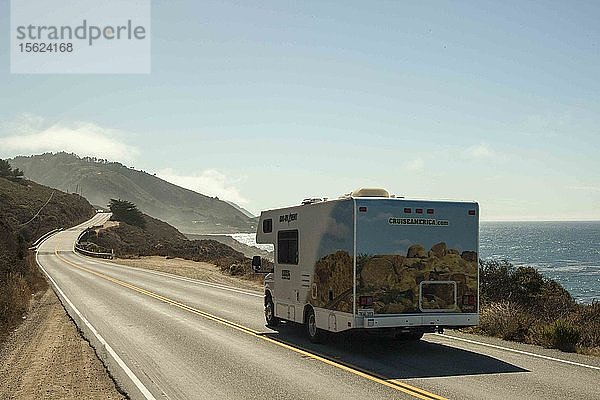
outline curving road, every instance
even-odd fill
[[[86,223],[54,235],[38,246],[38,264],[48,276],[69,312],[109,367],[110,371],[133,398],[204,399],[276,398],[281,399],[350,399],[354,398],[411,399],[483,399],[532,398],[599,399],[597,384],[600,380],[600,363],[597,359],[471,336],[428,335],[419,343],[398,342],[388,337],[370,334],[342,335],[325,345],[315,345],[308,342],[297,327],[284,325],[277,331],[265,328],[262,313],[262,295],[256,293],[157,272],[116,265],[106,261],[84,257],[72,251],[74,241],[86,227],[99,224],[108,219],[108,214],[99,214]]]

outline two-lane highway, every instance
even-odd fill
[[[73,318],[87,326],[85,335],[96,334],[106,346],[99,351],[116,355],[120,375],[125,374],[138,390],[132,393],[133,397],[187,399],[217,398],[224,399],[257,398],[299,399],[382,398],[483,398],[487,399],[526,398],[598,398],[596,385],[600,378],[600,368],[587,359],[567,363],[438,335],[428,335],[419,343],[406,343],[375,335],[342,335],[325,345],[315,345],[308,342],[297,328],[283,325],[277,332],[264,326],[261,294],[161,273],[116,265],[106,261],[84,257],[73,252],[73,244],[82,230],[106,220],[108,214],[99,214],[85,224],[56,234],[39,246],[38,262],[59,290],[63,302],[67,301],[80,317]]]

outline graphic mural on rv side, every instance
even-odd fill
[[[350,200],[337,203],[332,209],[330,214],[326,216],[325,231],[320,243],[317,255],[318,260],[315,265],[312,285],[307,301],[314,306],[339,311],[352,312],[353,278],[353,204]]]
[[[367,212],[358,214],[357,245],[357,297],[368,296],[373,303],[363,307],[357,304],[357,308],[372,308],[376,314],[412,313],[426,311],[473,312],[477,310],[477,274],[478,264],[476,230],[476,220],[464,222],[465,206],[444,207],[444,220],[440,225],[410,224],[415,221],[389,221],[399,215],[400,207],[411,207],[409,202],[379,201],[381,202],[366,202]],[[319,259],[316,264],[311,303],[316,306],[339,311],[352,312],[352,296],[353,286],[352,233],[349,241],[344,239],[344,246],[335,247],[330,239],[324,238]],[[337,226],[351,220],[346,213],[338,211],[331,214]],[[464,221],[459,224],[444,224],[444,221]]]

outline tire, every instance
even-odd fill
[[[316,326],[316,320],[314,310],[311,308],[309,308],[305,317],[306,323],[305,325],[308,338],[313,343],[321,343],[325,341],[326,337],[326,332]]]
[[[421,340],[424,334],[424,332],[411,332],[408,336],[408,340],[411,341],[417,341]]]
[[[280,324],[278,323],[280,322],[279,318],[275,316],[275,309],[274,304],[270,295],[266,296],[264,312],[265,314],[266,325],[270,327],[275,327]]]
[[[396,333],[395,336],[396,339],[404,341],[420,341],[424,334],[424,332],[420,332],[416,331],[417,332],[408,332]]]

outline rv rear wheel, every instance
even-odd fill
[[[310,341],[314,343],[320,343],[324,341],[326,336],[326,332],[316,327],[316,320],[314,311],[312,308],[308,308],[306,317],[306,327],[308,336]]]
[[[417,341],[421,340],[424,334],[424,332],[420,332],[416,331],[418,332],[399,332],[395,334],[395,338],[399,340],[410,341]]]
[[[265,301],[265,306],[264,310],[265,314],[265,318],[267,326],[274,327],[278,325],[279,323],[279,318],[276,317],[275,314],[274,304],[272,300],[271,296],[267,296],[266,300]]]
[[[424,334],[424,332],[413,332],[409,334],[408,339],[409,340],[413,341],[417,341],[421,340]]]

